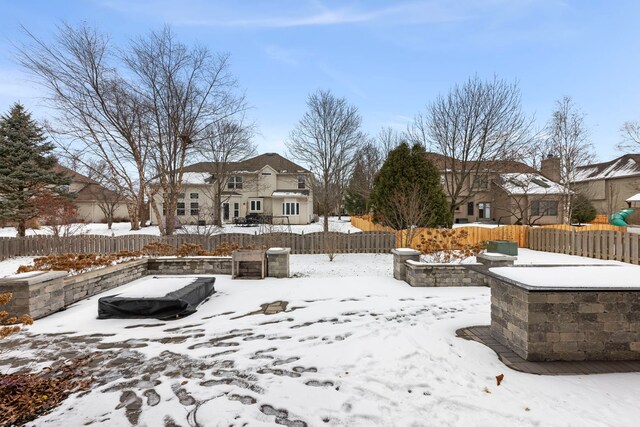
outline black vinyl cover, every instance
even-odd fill
[[[215,293],[214,283],[215,277],[199,277],[192,283],[176,291],[169,293],[162,297],[140,298],[128,298],[115,295],[103,297],[98,300],[98,319],[119,318],[154,318],[162,320],[168,320],[181,318],[196,312],[198,305]]]

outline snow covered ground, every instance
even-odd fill
[[[485,426],[634,426],[639,418],[640,373],[579,376],[537,376],[509,370],[487,346],[455,337],[458,328],[490,324],[490,297],[488,288],[413,288],[392,278],[392,255],[339,255],[332,264],[325,255],[297,255],[291,256],[293,279],[231,280],[228,275],[216,278],[217,293],[191,317],[170,322],[151,320],[96,320],[98,295],[74,305],[67,310],[39,320],[29,328],[29,337],[19,336],[3,341],[0,368],[5,371],[27,365],[36,369],[64,356],[99,350],[104,356],[92,372],[97,380],[90,393],[73,395],[55,410],[37,420],[34,425],[81,425],[92,422],[107,425],[199,425],[206,426],[271,425],[400,426],[480,425]],[[286,311],[271,315],[255,314],[262,304],[286,300]],[[506,375],[500,386],[496,386],[495,375]]]
[[[114,223],[111,230],[108,229],[106,224],[98,223],[76,224],[72,227],[74,235],[92,235],[117,236],[133,234],[154,235],[160,235],[158,227],[154,226],[145,227],[140,230],[131,231],[129,222],[123,222],[119,223]],[[302,233],[323,232],[323,219],[321,216],[319,221],[315,223],[304,225],[274,225],[264,229],[265,232],[289,232],[301,234]],[[352,226],[350,222],[350,218],[342,216],[340,220],[336,217],[329,217],[329,223],[330,231],[342,232],[347,233],[361,232],[362,230]],[[246,227],[227,224],[221,229],[219,233],[243,233],[252,234],[261,232],[261,227]],[[46,227],[39,229],[28,229],[26,234],[29,236],[40,235],[47,235],[51,234],[51,230]],[[17,233],[15,227],[4,227],[0,229],[0,237],[15,237]],[[184,226],[184,229],[176,231],[180,233],[195,232],[197,227],[193,226]]]

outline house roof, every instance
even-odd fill
[[[600,163],[582,166],[577,168],[575,182],[605,179],[623,178],[631,176],[640,175],[640,154],[627,154],[607,162]]]
[[[640,193],[639,193],[632,196],[625,200],[628,202],[640,202]]]
[[[490,171],[502,173],[539,173],[535,169],[521,162],[510,160],[492,160],[490,161],[481,161],[479,167],[480,170],[485,171]],[[451,167],[451,161],[447,161],[447,157],[439,153],[429,152],[426,155],[440,171],[445,171],[446,169]],[[453,162],[457,170],[460,168],[460,161],[457,160]],[[477,166],[477,162],[471,160],[472,169]]]
[[[120,200],[123,198],[120,194],[105,187],[96,181],[90,178],[64,166],[57,164],[53,168],[56,172],[60,172],[71,178],[72,183],[83,185],[80,189],[74,193],[75,197],[73,200],[76,202],[90,202],[106,200]],[[97,198],[99,194],[101,197]]]
[[[569,191],[563,186],[546,178],[538,173],[504,173],[498,175],[495,181],[496,184],[511,195],[558,195],[565,194]]]
[[[276,153],[266,153],[250,158],[240,162],[229,162],[229,171],[234,172],[255,172],[268,165],[279,173],[310,173],[308,170],[295,163]],[[216,162],[200,162],[190,165],[184,167],[184,172],[206,172],[211,173],[216,170]]]

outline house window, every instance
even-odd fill
[[[178,216],[184,216],[186,212],[185,203],[183,202],[178,202],[177,205],[177,210],[176,212]]]
[[[190,193],[190,199],[198,199],[199,197],[199,193]]]
[[[229,203],[223,203],[223,219],[224,221],[228,221],[230,218],[230,207]]]
[[[234,218],[236,218],[240,216],[240,214],[239,203],[234,203],[234,210],[233,214]]]
[[[558,216],[558,201],[538,200],[540,201],[533,201],[531,204],[531,215],[538,216],[538,215],[543,216]]]
[[[485,176],[476,176],[474,182],[473,188],[479,190],[487,190],[488,188],[488,178]]]
[[[261,173],[262,176],[270,176],[273,174],[266,172]]]
[[[306,181],[304,176],[298,176],[298,189],[305,189],[306,187]]]
[[[491,218],[491,203],[483,202],[482,203],[478,203],[478,218],[483,219],[487,219]]]
[[[472,202],[468,202],[467,205],[467,215],[469,216],[473,216],[474,214],[474,203]]]
[[[290,216],[295,216],[299,215],[299,203],[297,202],[286,202],[282,204],[282,209],[283,215]]]
[[[183,192],[178,194],[178,198],[179,200],[183,200],[185,197],[185,193]]]
[[[262,212],[262,200],[250,200],[250,212]]]
[[[241,176],[231,176],[228,178],[227,187],[229,189],[242,189],[243,187],[243,177]]]
[[[193,216],[198,216],[199,214],[199,203],[197,202],[191,202],[190,205],[190,214]]]

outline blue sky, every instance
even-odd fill
[[[523,110],[535,116],[539,127],[547,121],[556,99],[569,94],[587,116],[586,120],[601,161],[620,155],[613,147],[619,140],[619,128],[625,120],[640,120],[640,1],[481,0],[431,1],[209,1],[201,0],[163,1],[105,0],[64,1],[1,1],[0,30],[0,111],[5,112],[13,102],[20,100],[39,118],[47,118],[47,111],[39,102],[40,90],[14,61],[12,43],[21,41],[20,24],[44,39],[51,37],[61,20],[73,24],[85,21],[111,34],[114,41],[121,42],[169,23],[181,40],[231,54],[231,71],[237,77],[251,107],[249,115],[256,123],[260,133],[256,138],[260,151],[284,152],[284,140],[304,112],[307,94],[318,89],[329,89],[359,107],[366,131],[375,134],[383,125],[403,130],[408,122],[439,94],[474,74],[491,79],[494,75],[509,81],[518,80],[522,92]]]

